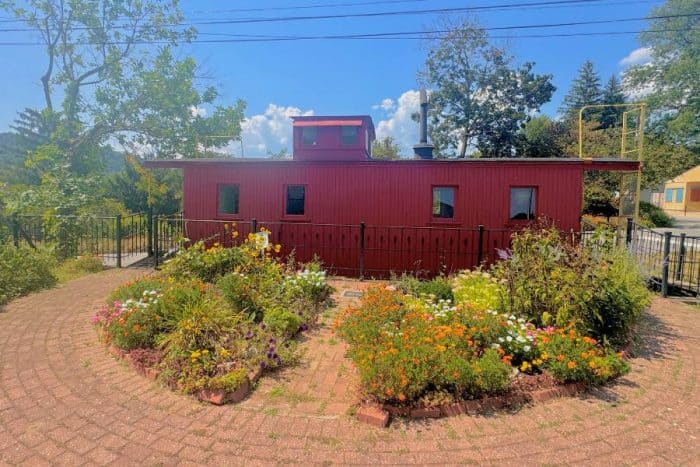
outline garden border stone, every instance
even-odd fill
[[[417,407],[397,406],[389,404],[380,404],[379,407],[372,405],[363,405],[357,410],[356,418],[360,421],[374,426],[385,427],[390,423],[390,415],[415,419],[449,417],[463,415],[473,415],[508,408],[513,408],[528,404],[542,403],[558,397],[574,396],[586,390],[588,386],[583,383],[568,383],[549,388],[536,390],[528,392],[520,392],[499,396],[490,396],[480,399],[466,400],[430,407]],[[387,418],[384,423],[385,414]]]

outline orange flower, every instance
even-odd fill
[[[596,365],[595,361],[591,360],[589,363],[589,367],[592,368],[596,368],[597,365]]]
[[[576,362],[572,361],[570,361],[567,363],[567,367],[570,369],[572,369],[576,368],[577,365]]]
[[[582,352],[581,354],[581,358],[586,359],[588,358],[589,354],[586,352]]]
[[[401,393],[400,393],[398,397],[399,400],[403,402],[404,400],[405,402],[406,398],[405,394]]]
[[[393,393],[394,392],[390,389],[392,388],[386,388],[385,393],[388,397],[391,397]]]
[[[565,357],[561,354],[560,354],[556,356],[557,361],[561,362],[564,361]]]

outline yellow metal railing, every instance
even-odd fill
[[[646,111],[646,103],[640,103],[618,104],[595,104],[583,106],[579,111],[578,129],[579,135],[579,158],[586,158],[584,154],[583,135],[583,116],[585,111],[594,108],[623,108],[628,109],[623,112],[622,117],[622,129],[620,149],[620,159],[632,158],[638,161],[642,161],[644,153],[644,138]],[[633,199],[633,213],[634,221],[637,222],[639,215],[639,203],[641,187],[641,163],[636,172],[635,191]],[[623,175],[621,183],[620,196],[620,208],[619,213],[621,217],[627,215],[622,212],[623,195],[631,190],[626,189],[625,176]],[[631,130],[629,124],[630,118],[637,114],[636,121]],[[628,146],[630,135],[634,136],[634,145]]]

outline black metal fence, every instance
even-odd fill
[[[10,241],[16,245],[25,244],[31,247],[44,247],[53,250],[59,258],[68,258],[85,255],[100,256],[107,265],[121,267],[124,262],[133,262],[151,255],[153,251],[152,242],[153,216],[143,213],[138,213],[125,216],[118,215],[109,217],[87,216],[38,216],[16,215],[5,217],[0,216],[0,241]]]
[[[293,254],[296,260],[304,262],[318,256],[332,273],[363,277],[385,277],[390,274],[405,272],[428,276],[496,262],[498,249],[508,249],[514,229],[427,227],[389,226],[360,224],[317,224],[293,222],[202,220],[184,219],[181,214],[162,216],[139,213],[126,216],[101,217],[89,216],[22,216],[0,217],[0,240],[37,247],[48,247],[64,258],[86,255],[98,255],[108,265],[119,267],[153,257],[156,266],[190,240],[203,240],[210,246],[217,242],[225,247],[239,244],[251,233],[267,230],[270,242],[281,245],[283,256]],[[625,228],[619,229],[615,238],[618,245],[624,245],[648,276],[650,283],[664,295],[673,294],[700,295],[700,237],[656,231],[633,223],[630,218]],[[570,232],[570,241],[585,241],[592,236],[587,226],[580,232]]]

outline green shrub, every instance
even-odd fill
[[[165,262],[162,270],[167,275],[177,278],[199,279],[205,282],[213,282],[218,278],[243,266],[246,262],[246,256],[240,248],[226,248],[216,245],[208,249],[202,241],[198,241],[188,248],[182,248],[175,257]]]
[[[452,286],[448,278],[442,276],[438,276],[430,280],[421,280],[413,276],[403,274],[401,278],[395,281],[396,287],[403,292],[419,297],[422,296],[433,296],[437,300],[454,300]]]
[[[214,377],[209,380],[207,386],[211,389],[219,389],[231,392],[237,390],[246,379],[247,377],[247,370],[244,368],[239,368],[223,375]]]
[[[264,315],[263,321],[275,335],[284,336],[292,336],[298,332],[303,322],[302,317],[296,314],[279,307],[274,307],[274,308],[267,310]]]
[[[506,291],[501,283],[489,273],[477,271],[462,271],[453,279],[455,304],[460,304],[467,305],[479,311],[492,310],[499,310],[503,309],[502,301]]]
[[[625,251],[612,246],[602,233],[588,246],[568,243],[554,227],[549,228],[527,229],[513,237],[511,254],[508,259],[497,264],[494,268],[495,275],[504,282],[506,288],[505,306],[514,313],[519,313],[540,326],[554,325],[560,327],[574,326],[594,338],[619,346],[626,342],[634,325],[642,312],[650,303],[650,294],[646,289],[644,279],[638,267]]]
[[[512,371],[512,367],[504,363],[496,350],[491,349],[487,349],[481,357],[476,361],[474,370],[475,376],[475,385],[479,392],[488,393],[497,393],[502,392],[510,385],[510,375]]]
[[[634,327],[642,313],[650,304],[651,296],[639,267],[635,261],[625,250],[615,248],[601,255],[600,263],[594,274],[594,295],[585,322],[590,336],[616,347],[620,347],[629,341]]]
[[[629,366],[620,356],[599,346],[595,340],[586,336],[582,336],[572,329],[568,331],[558,329],[550,332],[541,334],[538,338],[538,346],[542,363],[559,382],[580,382],[596,384],[600,384],[629,371]]]
[[[660,208],[648,202],[640,201],[639,206],[639,223],[649,228],[660,227],[673,227],[674,223],[674,219]]]
[[[21,247],[17,248],[9,244],[0,244],[0,305],[14,298],[38,290],[53,286],[57,280],[52,271],[56,263],[54,257],[47,251],[40,249],[34,249],[27,247]]]
[[[102,260],[96,256],[81,256],[76,258],[72,258],[64,261],[54,270],[54,272],[59,282],[66,282],[83,276],[87,274],[95,273],[104,270],[104,266]]]

